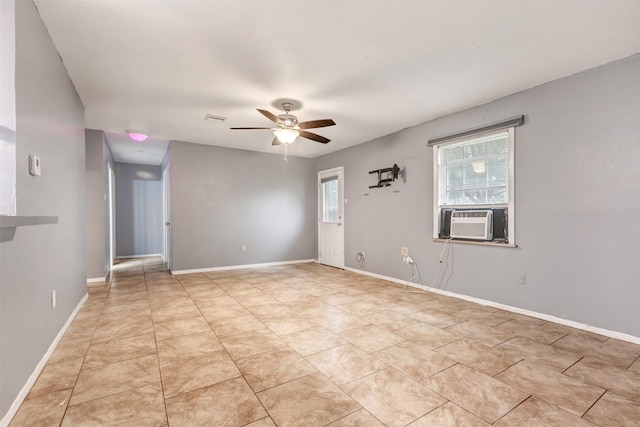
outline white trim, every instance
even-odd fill
[[[37,365],[25,384],[16,397],[11,406],[5,415],[0,421],[0,427],[7,427],[15,415],[27,396],[60,341],[75,318],[77,314],[88,298],[88,293],[83,297],[69,317],[67,321],[57,335],[45,354]]]
[[[109,248],[109,252],[108,256],[109,260],[109,269],[113,268],[116,253],[115,206],[115,174],[113,164],[113,162],[109,161],[107,163],[107,172],[108,186],[107,190],[108,204],[108,220]],[[106,142],[103,134],[103,147]]]
[[[86,282],[89,283],[105,282],[106,280],[106,275],[105,277],[89,278],[87,278]]]
[[[205,268],[197,269],[179,270],[171,271],[171,275],[178,275],[196,273],[210,272],[254,268],[277,266],[294,264],[298,264],[315,262],[315,259],[306,259],[304,260],[297,260],[278,262],[274,262],[255,264],[240,265],[217,267]]]
[[[433,220],[433,227],[432,234],[434,239],[439,238],[439,233],[441,217],[441,209],[439,209],[439,158],[438,147],[434,145],[432,151],[433,182],[433,204],[432,206],[434,211]]]
[[[508,215],[507,220],[508,240],[509,244],[516,245],[516,238],[515,215],[516,211],[515,200],[515,188],[516,184],[515,165],[515,127],[508,128],[509,144],[509,151],[510,149],[508,166],[509,170],[509,178],[508,182],[509,188],[508,190],[509,194],[508,206],[507,211]]]
[[[321,226],[323,213],[322,212],[323,207],[322,194],[322,178],[332,178],[334,173],[338,179],[339,185],[338,197],[339,201],[338,207],[339,211],[339,243],[341,255],[339,261],[336,265],[328,263],[322,264],[341,269],[345,267],[345,250],[344,252],[345,242],[345,205],[344,180],[345,181],[344,166],[340,166],[320,171],[317,174],[318,191],[317,198],[318,219],[317,228],[317,250],[318,258],[320,258]]]
[[[353,268],[344,266],[344,269],[351,272],[357,273],[368,276],[384,280],[400,284],[406,284],[406,280],[397,279],[392,277],[378,274],[363,270]]]
[[[508,212],[507,220],[508,240],[510,245],[516,245],[515,214],[516,210],[515,199],[515,127],[508,127],[464,136],[459,139],[455,139],[432,145],[433,181],[433,207],[434,211],[433,222],[433,239],[439,239],[439,234],[442,208],[471,208],[506,207]],[[509,152],[508,161],[508,199],[507,203],[472,205],[440,205],[440,172],[439,149],[451,145],[456,145],[465,144],[476,139],[505,133],[508,135]]]
[[[162,257],[162,254],[158,253],[154,254],[151,254],[135,255],[120,256],[116,256],[116,259],[138,258],[155,257]]]
[[[640,344],[640,338],[629,334],[605,329],[551,315],[532,311],[491,301],[443,290],[428,287],[428,286],[407,282],[407,281],[352,268],[345,266],[345,270],[409,286],[427,291],[436,293],[476,303],[487,306],[501,309],[515,313],[524,315],[548,321],[570,327],[629,342],[636,344]]]

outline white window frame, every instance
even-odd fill
[[[16,29],[15,16],[15,2],[0,1],[0,27],[2,31],[2,49],[0,49],[0,215],[16,216],[17,212],[16,201],[16,178],[17,174],[16,147],[16,105],[15,82],[16,49],[15,36]]]
[[[433,145],[433,205],[434,209],[433,224],[433,239],[439,239],[440,223],[441,220],[440,215],[443,208],[479,208],[506,207],[508,214],[507,229],[508,237],[508,246],[515,246],[516,241],[515,228],[515,127],[509,127],[509,128],[474,134],[466,137],[448,141],[438,144]],[[498,134],[506,132],[508,133],[509,145],[508,168],[508,202],[505,204],[493,204],[483,205],[479,204],[469,205],[440,205],[439,158],[439,149],[448,146],[468,143],[476,139]],[[495,245],[502,245],[494,242],[473,242],[475,243]]]

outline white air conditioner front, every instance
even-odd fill
[[[456,238],[478,240],[493,240],[493,223],[492,216],[493,212],[490,210],[461,210],[452,212],[451,216],[450,233],[450,238]]]

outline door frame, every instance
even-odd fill
[[[168,269],[171,270],[172,266],[171,239],[171,206],[170,199],[171,201],[170,182],[170,164],[169,162],[163,171],[162,179],[163,187],[163,257]]]
[[[344,166],[340,166],[334,168],[318,171],[317,180],[318,185],[317,190],[317,212],[318,216],[317,229],[317,253],[318,255],[317,262],[322,263],[320,262],[322,223],[322,209],[323,205],[322,198],[322,179],[331,176],[337,175],[338,179],[339,190],[338,205],[340,226],[339,227],[339,245],[340,257],[338,265],[324,264],[339,268],[344,269],[345,265],[344,236],[345,238],[345,208],[344,185]]]
[[[114,167],[112,163],[108,161],[108,220],[109,252],[108,256],[109,260],[109,270],[113,267],[116,256],[116,221],[115,216],[116,212],[115,205],[116,200],[115,195],[116,188]]]

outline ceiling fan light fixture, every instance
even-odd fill
[[[289,144],[294,142],[299,135],[299,131],[292,129],[285,128],[281,128],[274,131],[274,134],[277,138],[282,144]]]
[[[148,137],[148,135],[140,131],[128,130],[126,132],[131,139],[135,141],[140,142],[145,141]]]

